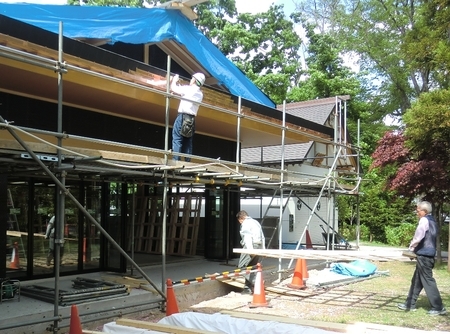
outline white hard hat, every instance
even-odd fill
[[[205,81],[205,75],[202,73],[196,73],[191,76],[196,79],[197,83],[199,86],[203,86],[203,85]]]

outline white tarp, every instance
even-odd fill
[[[158,323],[162,324],[221,333],[232,334],[249,334],[260,333],[283,334],[337,334],[334,332],[300,325],[284,323],[272,321],[262,321],[231,317],[231,316],[218,313],[214,314],[206,314],[194,312],[184,312],[171,315],[160,320]],[[102,332],[118,334],[154,334],[163,332],[152,331],[130,327],[117,325],[114,321],[104,325]]]

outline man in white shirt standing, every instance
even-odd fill
[[[205,75],[202,73],[194,73],[189,85],[178,85],[179,76],[175,75],[171,83],[171,91],[182,96],[183,98],[180,102],[178,110],[178,114],[173,126],[172,133],[172,151],[175,153],[179,153],[192,154],[193,146],[193,136],[195,132],[195,118],[199,108],[199,104],[203,99],[203,94],[200,89],[203,85],[205,81]],[[180,156],[174,155],[173,160],[180,160]],[[184,161],[190,161],[190,158],[186,157]]]
[[[265,239],[261,225],[258,221],[250,217],[246,211],[243,210],[238,212],[236,216],[238,221],[242,225],[240,226],[241,244],[244,249],[265,249]],[[238,265],[239,268],[253,266],[260,262],[261,257],[257,255],[241,254]],[[246,287],[244,291],[249,292],[250,289],[252,293],[257,273],[253,272],[248,275],[244,275],[245,279]]]

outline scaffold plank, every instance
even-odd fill
[[[402,255],[403,250],[378,250],[374,251],[352,250],[311,250],[307,249],[295,250],[264,249],[266,250],[256,249],[251,249],[253,250],[238,248],[234,248],[233,253],[239,253],[257,255],[264,257],[276,258],[295,259],[304,258],[302,259],[317,260],[342,261],[351,261],[359,259],[363,259],[375,261],[402,261],[409,260],[409,258]]]

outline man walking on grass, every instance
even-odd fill
[[[447,314],[445,307],[443,306],[442,299],[435,280],[433,276],[433,270],[435,262],[436,248],[436,243],[438,231],[438,227],[435,218],[431,215],[432,207],[429,202],[423,201],[418,203],[416,209],[419,220],[414,236],[409,246],[409,250],[416,254],[416,268],[412,278],[409,292],[405,302],[397,305],[399,309],[407,311],[416,311],[416,303],[420,293],[424,288],[432,309],[427,313],[432,316]]]

